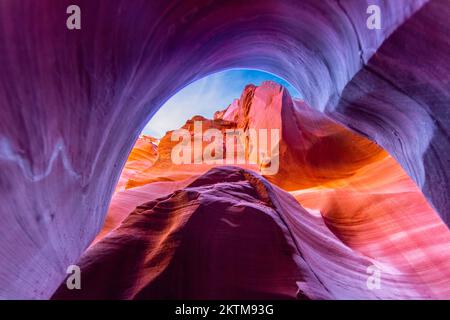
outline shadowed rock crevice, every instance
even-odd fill
[[[68,290],[64,282],[54,295],[54,299],[233,299],[282,299],[330,297],[311,272],[297,250],[293,240],[278,213],[271,205],[271,192],[256,174],[231,167],[220,167],[211,170],[184,189],[165,197],[140,205],[119,227],[86,252],[79,263],[83,273],[83,290]]]

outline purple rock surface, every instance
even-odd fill
[[[76,1],[82,11],[82,30],[67,30],[66,25],[66,9],[73,1],[27,1],[5,0],[0,2],[0,227],[0,298],[49,298],[64,278],[67,266],[75,262],[100,230],[118,177],[138,134],[159,107],[182,87],[208,74],[233,67],[262,69],[285,78],[301,92],[309,105],[376,141],[392,154],[423,190],[430,202],[448,224],[450,220],[448,171],[450,167],[449,143],[450,63],[450,6],[446,0],[420,1],[308,1],[147,1]],[[382,29],[370,31],[366,25],[368,4],[379,3],[382,14]]]

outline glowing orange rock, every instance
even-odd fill
[[[297,208],[285,196],[279,195],[286,202],[280,202],[285,222],[294,238],[301,239],[303,257],[328,290],[330,297],[323,293],[318,296],[332,298],[449,298],[450,291],[450,232],[416,185],[401,167],[387,152],[366,138],[343,127],[300,101],[293,101],[284,88],[272,83],[266,83],[259,87],[247,86],[239,100],[235,100],[228,108],[215,114],[214,120],[200,119],[207,127],[216,126],[222,130],[229,126],[241,128],[256,127],[278,127],[282,133],[280,145],[280,172],[276,175],[266,177],[270,182],[291,193],[305,210]],[[98,240],[115,227],[138,205],[168,195],[177,190],[187,187],[213,166],[199,165],[177,166],[170,162],[170,150],[173,145],[167,135],[158,146],[159,158],[154,164],[134,175],[127,184],[129,188],[116,194],[112,202],[108,222]],[[379,289],[366,283],[375,269],[380,275]],[[192,129],[192,121],[188,121],[184,127]],[[308,297],[318,297],[311,293]]]

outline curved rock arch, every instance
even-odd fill
[[[300,91],[310,105],[375,140],[389,151],[418,183],[442,216],[448,223],[448,182],[444,179],[449,158],[435,156],[442,150],[448,150],[448,113],[442,114],[449,97],[449,63],[445,61],[449,39],[446,20],[433,24],[434,19],[450,14],[444,1],[375,1],[381,6],[383,26],[381,30],[369,30],[366,26],[366,7],[374,1],[245,1],[134,1],[132,6],[126,1],[77,1],[82,13],[82,30],[69,30],[65,27],[66,11],[71,1],[49,1],[31,2],[7,0],[0,3],[0,110],[0,201],[1,205],[0,298],[48,298],[64,277],[66,267],[77,259],[101,227],[118,175],[139,132],[162,104],[182,87],[208,74],[234,67],[261,69],[282,76]],[[425,84],[441,97],[432,101],[421,91],[409,98],[409,81],[421,75],[419,69],[408,72],[394,63],[398,58],[390,55],[408,45],[396,39],[398,32],[409,34],[415,31],[433,46],[434,63],[442,63],[436,72],[422,75]],[[418,103],[419,110],[411,108],[413,122],[423,121],[425,144],[411,135],[415,130],[401,125],[402,111],[396,119],[384,103],[377,119],[360,116],[366,110],[377,113],[379,103],[371,105],[373,88],[382,91],[385,87],[406,98],[393,101],[396,110],[401,109],[405,101]],[[379,66],[390,67],[383,81],[371,85],[369,77],[384,77],[374,72]],[[421,29],[426,23],[435,33],[430,39]],[[407,76],[404,82],[397,82],[396,74]],[[388,121],[390,130],[379,129]],[[410,63],[417,62],[418,57],[411,55]],[[420,57],[426,56],[426,48],[422,48]]]

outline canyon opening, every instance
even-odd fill
[[[446,0],[358,1],[269,0],[227,1],[194,0],[178,1],[141,0],[104,3],[100,0],[54,1],[1,0],[0,8],[0,204],[0,299],[42,299],[181,300],[179,312],[212,316],[215,309],[210,304],[189,305],[186,300],[450,299],[450,207],[449,203],[450,97],[450,5]],[[224,304],[224,312],[268,312],[266,302],[233,308]],[[273,314],[280,308],[274,302]]]

